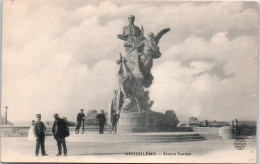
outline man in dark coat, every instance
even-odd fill
[[[99,114],[95,117],[99,120],[99,127],[100,125],[99,132],[101,134],[105,133],[104,132],[104,126],[106,122],[106,117],[104,113],[104,110],[101,110],[101,114]]]
[[[76,134],[78,134],[80,129],[81,123],[82,125],[82,134],[84,134],[84,128],[85,114],[83,113],[84,109],[81,109],[80,113],[78,113],[77,118],[77,125],[75,131]]]
[[[46,128],[44,124],[41,120],[41,114],[37,114],[36,117],[37,117],[37,121],[34,124],[34,135],[36,138],[36,146],[35,155],[38,156],[39,152],[40,147],[41,149],[42,156],[46,156],[49,154],[46,154],[45,149],[45,134]]]
[[[120,117],[119,114],[117,114],[115,110],[112,110],[111,120],[112,126],[112,132],[110,133],[117,133],[117,123]]]
[[[67,150],[65,136],[66,138],[69,134],[68,129],[68,121],[65,119],[61,119],[58,114],[54,114],[55,121],[54,122],[52,129],[53,134],[55,139],[56,139],[58,147],[58,154],[55,156],[60,156],[62,153],[62,146],[63,148],[63,152],[65,157],[67,154]]]

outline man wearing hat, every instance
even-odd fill
[[[99,132],[101,134],[105,133],[104,132],[104,126],[106,122],[106,117],[104,113],[104,110],[101,110],[101,114],[99,114],[95,117],[99,120],[99,127],[100,125]]]
[[[84,111],[84,109],[81,109],[79,114],[78,112],[77,119],[77,125],[75,131],[76,134],[78,134],[80,129],[81,123],[82,125],[82,134],[84,134],[84,128],[85,114],[83,113]]]
[[[41,149],[42,156],[46,156],[49,154],[46,154],[45,149],[45,144],[44,146],[45,140],[45,134],[46,128],[44,124],[41,120],[41,114],[37,114],[36,116],[37,120],[34,124],[34,135],[36,138],[36,146],[35,155],[38,156],[40,147]]]
[[[54,119],[55,119],[52,129],[53,134],[55,139],[56,139],[58,147],[58,154],[55,156],[60,156],[62,153],[62,146],[63,148],[63,152],[65,157],[67,154],[67,150],[65,137],[69,137],[68,122],[66,118],[62,119],[58,117],[60,116],[56,113],[55,115],[54,113]]]

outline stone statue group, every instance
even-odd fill
[[[116,104],[116,109],[111,109],[111,111],[115,110],[118,113],[140,112],[144,112],[151,107],[153,103],[149,102],[149,93],[143,89],[150,87],[154,78],[151,71],[153,64],[153,60],[161,57],[160,49],[158,45],[160,40],[163,35],[170,31],[170,28],[163,29],[155,35],[153,32],[149,32],[147,38],[144,35],[144,29],[142,25],[141,29],[134,25],[135,18],[132,14],[128,18],[129,25],[123,27],[122,33],[116,36],[120,39],[124,41],[125,57],[122,57],[120,52],[120,58],[117,62],[120,66],[118,73],[119,83],[119,88],[115,97],[117,99]]]
[[[144,37],[144,30],[143,26],[142,26],[140,31],[140,28],[134,25],[135,18],[132,14],[128,17],[129,25],[128,25],[124,27],[123,28],[122,34],[119,34],[118,37],[120,39],[126,41],[124,45],[125,48],[127,53],[132,51],[136,49],[138,54],[139,59],[138,64],[139,62],[139,68],[144,78],[153,78],[151,74],[151,69],[153,65],[153,59],[156,59],[161,57],[161,53],[158,45],[160,40],[163,35],[170,31],[170,28],[165,28],[155,35],[154,34],[153,32],[149,32],[147,38]],[[149,88],[152,82],[148,83],[144,82],[144,87]]]

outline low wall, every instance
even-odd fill
[[[28,136],[28,132],[30,127],[13,126],[12,126],[8,127],[1,127],[1,136],[6,137],[21,137]]]
[[[1,136],[4,137],[26,137],[28,136],[29,128],[31,127],[27,126],[10,126],[8,127],[1,127]],[[84,130],[87,132],[98,132],[99,130],[99,125],[85,125]],[[46,130],[45,135],[48,136],[52,136],[52,127],[46,127]],[[111,127],[110,125],[106,125],[104,128],[104,131],[111,131]],[[70,131],[70,133],[74,133],[76,127],[69,127]]]
[[[202,136],[207,139],[220,138],[221,138],[219,135],[219,127],[194,127],[192,128],[194,132],[196,132]]]

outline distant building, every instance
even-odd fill
[[[189,120],[188,121],[184,121],[179,123],[177,126],[178,127],[199,127],[203,125],[204,124],[200,122],[197,118],[198,117],[191,117],[187,119]]]
[[[98,125],[99,123],[97,118],[96,117],[98,113],[97,110],[88,110],[87,114],[86,115],[85,124],[90,125]],[[108,119],[108,113],[106,112],[104,112],[107,119]]]
[[[97,111],[95,110],[89,110],[86,115],[85,124],[89,125],[93,125],[98,124],[98,121],[96,117],[97,115]]]
[[[5,125],[5,121],[4,123],[5,120],[3,116],[1,114],[1,126],[9,126],[13,126],[14,124],[7,120],[7,124]]]
[[[221,121],[217,121],[213,120],[215,121],[208,121],[208,126],[211,127],[217,127],[230,126],[230,123],[229,122]]]

